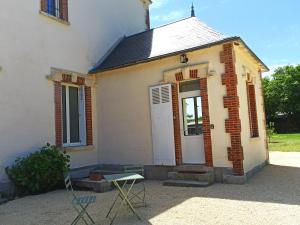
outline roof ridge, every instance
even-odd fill
[[[184,20],[191,19],[195,19],[196,18],[199,22],[200,20],[198,18],[194,17],[188,17],[172,22],[165,24],[151,29],[158,29],[169,25],[184,21]]]
[[[171,22],[157,27],[147,30],[137,33],[127,36],[125,36],[125,38],[129,38],[132,37],[145,33],[161,28],[167,26],[180,22],[181,22],[188,19],[193,19],[196,17],[188,17],[181,19],[177,21]],[[196,19],[200,22],[201,22],[198,18]]]

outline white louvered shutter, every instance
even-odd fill
[[[174,134],[173,125],[172,95],[172,91],[170,83],[169,84],[156,86],[150,88],[150,99],[151,109],[152,131],[153,150],[154,158],[154,165],[176,165],[175,156]]]

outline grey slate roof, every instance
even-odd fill
[[[91,70],[90,73],[94,73],[108,70],[127,66],[142,62],[145,62],[172,55],[189,50],[196,49],[231,40],[239,39],[239,37],[227,37],[209,27],[195,17],[190,17],[176,22],[140,33],[126,37],[111,51],[109,55]]]

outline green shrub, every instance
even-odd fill
[[[10,167],[5,168],[8,175],[13,182],[21,191],[33,194],[43,193],[53,189],[63,180],[64,174],[68,172],[69,168],[70,157],[63,152],[58,149],[54,146],[47,144],[40,151],[33,153],[26,157],[16,159],[14,164]]]

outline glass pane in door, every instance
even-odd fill
[[[184,131],[184,135],[187,136],[200,135],[203,133],[202,130],[202,112],[201,97],[192,97],[188,98],[182,99],[183,121]]]
[[[195,105],[194,98],[186,98],[182,100],[183,115],[184,133],[185,136],[194,135],[196,135],[196,122],[195,117],[196,119],[195,112]]]

